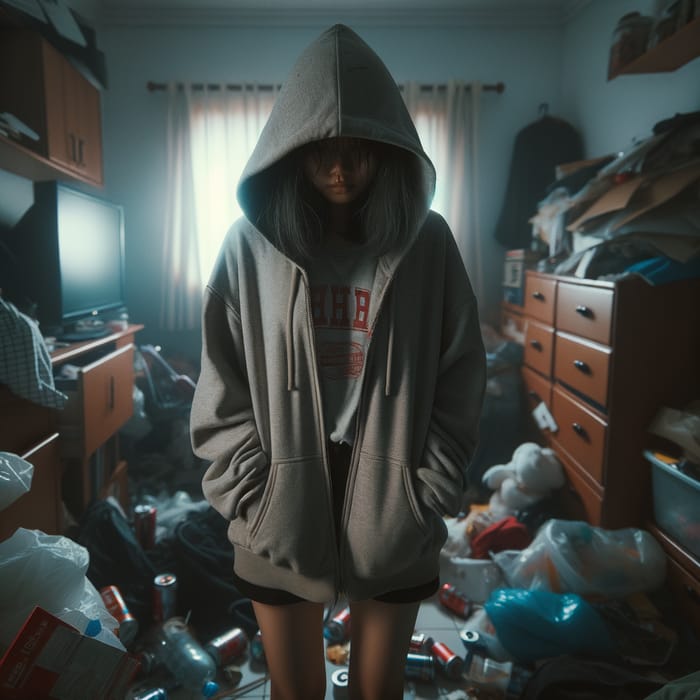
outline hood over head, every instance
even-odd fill
[[[419,160],[423,179],[424,210],[426,215],[435,189],[435,170],[422,146],[397,84],[380,58],[356,33],[346,26],[339,24],[326,30],[302,52],[292,69],[275,102],[273,109],[239,182],[237,195],[246,217],[255,224],[269,194],[266,172],[300,146],[316,141],[340,136],[373,140],[409,151]]]

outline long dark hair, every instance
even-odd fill
[[[426,194],[419,157],[407,150],[378,142],[371,142],[377,163],[377,169],[366,194],[358,202],[353,215],[360,233],[360,240],[366,247],[369,254],[380,255],[403,246],[413,235],[426,209]],[[325,202],[304,175],[303,160],[311,144],[294,151],[270,169],[265,178],[266,201],[255,224],[285,255],[301,263],[313,257],[323,237],[325,222]]]

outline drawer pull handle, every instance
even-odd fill
[[[544,294],[538,291],[536,291],[532,293],[532,297],[537,300],[539,301],[543,301],[546,299],[545,298]]]
[[[534,339],[529,341],[532,348],[536,350],[541,352],[543,348],[541,343],[539,342],[541,341],[535,340]]]
[[[696,589],[689,585],[685,584],[685,591],[688,596],[693,602],[693,603],[700,604],[700,593]]]
[[[533,390],[528,390],[528,394],[530,398],[537,401],[541,401],[541,398],[537,392]]]
[[[588,439],[588,434],[584,427],[580,424],[576,422],[572,423],[572,428],[576,434],[585,439]]]
[[[577,359],[573,361],[573,365],[580,371],[585,374],[590,375],[591,371],[590,366],[586,362]]]
[[[114,377],[110,375],[109,392],[109,410],[113,410],[115,406],[115,388]]]
[[[577,305],[575,311],[580,315],[587,318],[593,318],[593,311],[588,307],[584,305]]]

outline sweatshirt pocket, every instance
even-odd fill
[[[355,572],[362,578],[392,574],[408,567],[432,547],[434,538],[433,528],[426,519],[416,497],[408,465],[367,455],[361,454],[352,490],[352,498],[347,527],[348,542],[352,551]]]
[[[330,508],[322,459],[318,456],[273,462],[260,503],[250,524],[250,549],[255,553],[266,558],[274,565],[283,567],[307,576],[321,575],[333,567],[333,539]]]

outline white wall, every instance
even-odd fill
[[[129,300],[131,316],[146,323],[155,334],[157,327],[157,301],[160,288],[160,260],[166,168],[164,132],[166,99],[164,93],[150,93],[145,89],[147,80],[259,81],[269,83],[282,81],[299,52],[324,28],[339,18],[315,26],[301,27],[192,28],[108,28],[100,33],[100,43],[108,58],[110,88],[104,95],[105,192],[126,205]],[[555,27],[499,28],[491,26],[467,27],[373,27],[353,25],[356,30],[379,53],[398,82],[409,80],[443,82],[450,78],[478,79],[485,83],[505,82],[507,90],[502,95],[487,92],[483,94],[481,193],[482,237],[490,254],[487,278],[491,280],[490,293],[481,305],[494,320],[500,293],[502,250],[493,240],[492,232],[501,204],[514,135],[523,125],[536,118],[539,102],[547,101],[555,111],[561,104],[559,89],[559,59],[562,49],[561,34]],[[164,342],[165,334],[157,330],[158,342]]]

